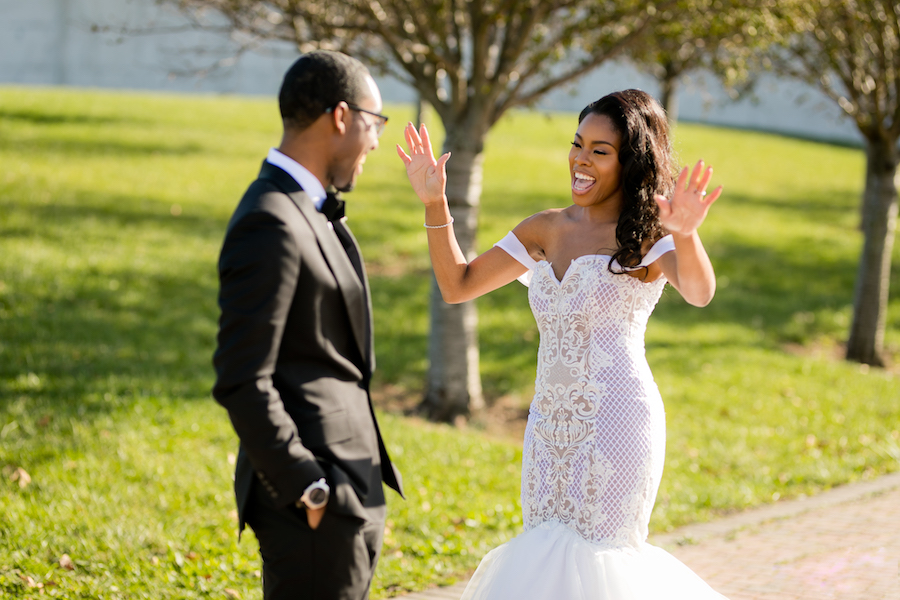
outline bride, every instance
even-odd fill
[[[723,599],[675,557],[647,543],[648,524],[663,470],[665,439],[664,406],[643,353],[646,323],[668,281],[691,305],[706,306],[715,293],[715,274],[697,231],[722,188],[706,193],[713,171],[701,162],[676,174],[664,111],[650,95],[633,89],[607,95],[582,110],[569,154],[572,205],[529,216],[495,246],[468,264],[456,241],[445,191],[447,154],[435,160],[426,128],[408,125],[405,131],[409,154],[397,146],[413,188],[423,202],[431,261],[444,300],[453,303],[468,301],[518,279],[529,286],[529,301],[540,331],[536,382],[524,439],[521,494],[525,532],[487,554],[463,594],[464,600],[600,600]]]

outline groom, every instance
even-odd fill
[[[212,394],[226,409],[241,442],[234,479],[241,531],[246,523],[255,531],[263,561],[263,587],[266,600],[307,599],[366,599],[382,543],[386,507],[382,481],[402,495],[401,480],[386,452],[371,404],[368,387],[374,366],[371,303],[366,275],[359,248],[343,217],[344,203],[325,189],[352,190],[368,153],[376,148],[385,123],[379,89],[362,63],[341,53],[318,51],[301,56],[286,73],[278,99],[285,131],[279,148],[270,150],[258,177],[246,191],[228,225],[219,261],[221,317],[214,361],[217,378]]]

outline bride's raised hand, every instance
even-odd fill
[[[654,196],[659,208],[659,218],[661,223],[670,233],[685,235],[693,234],[703,222],[711,206],[722,193],[722,185],[707,195],[706,189],[712,176],[712,167],[705,167],[704,162],[700,159],[689,174],[688,167],[684,168],[678,176],[673,197],[669,199],[659,195]]]
[[[404,131],[409,153],[408,155],[398,143],[397,148],[398,154],[405,164],[408,177],[415,192],[425,205],[445,201],[446,175],[446,163],[450,156],[449,152],[435,160],[427,129],[423,123],[419,132],[413,124],[409,122]]]

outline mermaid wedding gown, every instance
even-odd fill
[[[647,321],[663,291],[665,278],[647,284],[631,276],[611,274],[608,255],[587,255],[574,259],[560,282],[548,261],[535,262],[512,232],[497,244],[530,270],[519,279],[529,287],[529,299],[540,333],[536,382],[524,440],[521,497],[525,532],[487,554],[463,594],[462,600],[625,600],[724,599],[687,567],[663,550],[647,544],[648,524],[663,470],[665,443],[665,409],[645,358],[644,337]],[[658,241],[640,264],[645,267],[675,248],[670,235]]]

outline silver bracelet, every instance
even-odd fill
[[[455,219],[452,216],[451,219],[448,223],[441,225],[433,226],[425,224],[423,224],[425,228],[430,229],[440,229],[448,227],[453,224]]]

